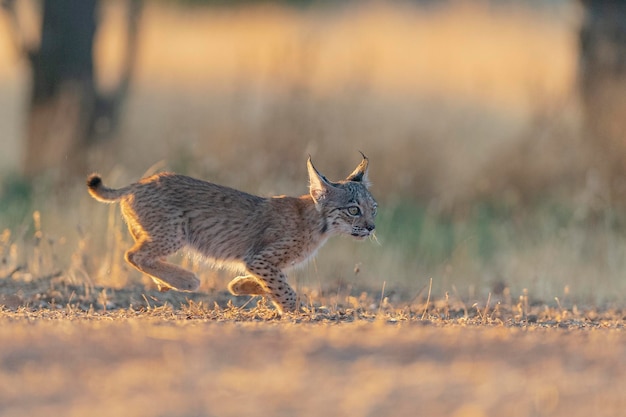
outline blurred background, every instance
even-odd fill
[[[626,295],[626,170],[622,161],[626,153],[626,3],[612,0],[342,1],[275,1],[3,0],[0,17],[0,221],[2,259],[0,277],[27,280],[55,276],[77,283],[122,287],[142,278],[123,264],[123,253],[131,243],[116,207],[99,204],[88,197],[83,183],[88,172],[99,171],[110,186],[119,187],[157,170],[173,170],[261,195],[307,193],[306,157],[310,153],[318,169],[332,180],[344,178],[360,160],[359,149],[369,156],[373,193],[379,201],[378,242],[330,241],[311,264],[290,274],[300,289],[357,295],[365,289],[403,301],[424,297],[432,278],[432,294],[472,300],[487,297],[512,300],[528,295],[538,300],[598,304],[621,303]],[[181,257],[180,261],[200,272],[204,291],[222,290],[231,274],[213,271],[194,258]]]

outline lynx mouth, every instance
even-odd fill
[[[370,234],[369,232],[363,233],[353,233],[355,232],[351,233],[351,236],[358,240],[363,240],[367,238]]]

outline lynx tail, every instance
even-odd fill
[[[126,195],[128,191],[128,187],[120,189],[112,189],[105,186],[102,181],[101,177],[97,174],[93,174],[88,177],[87,182],[88,191],[91,196],[95,199],[101,202],[108,203],[113,203],[119,200]]]

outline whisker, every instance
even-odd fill
[[[377,245],[382,246],[382,245],[378,239],[376,235],[376,232],[372,232],[369,236],[369,240],[375,242]]]

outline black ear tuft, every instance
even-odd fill
[[[367,176],[368,165],[369,161],[367,157],[361,152],[360,152],[363,158],[361,162],[357,167],[346,179],[347,181],[361,182],[368,186],[369,186],[369,182]]]

